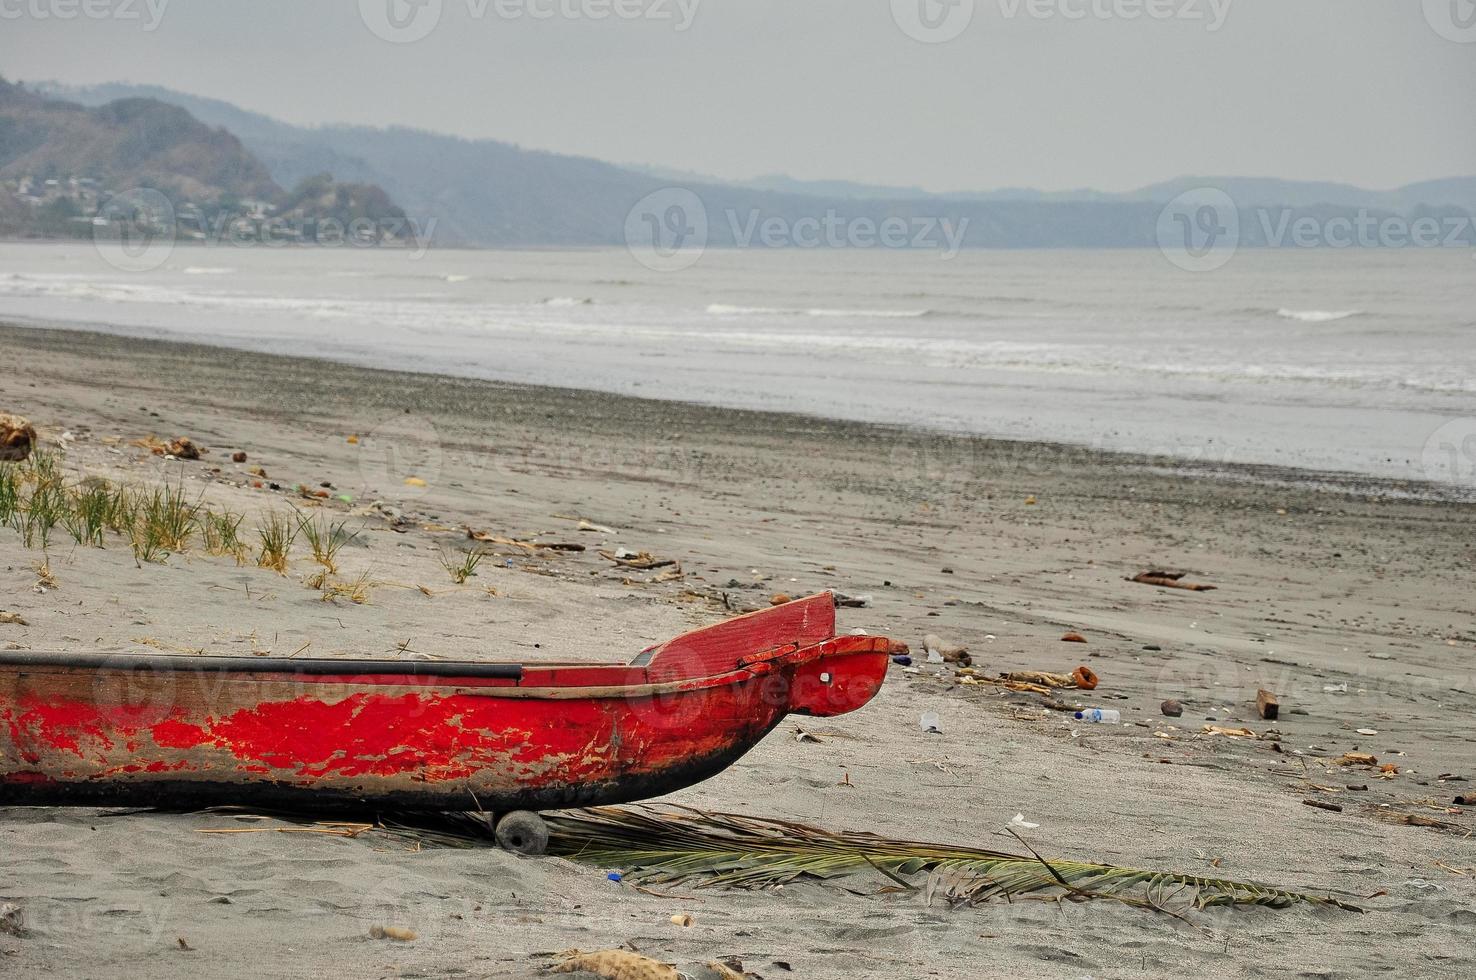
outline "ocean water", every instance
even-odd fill
[[[712,250],[682,272],[651,272],[624,251],[411,251],[180,246],[153,272],[122,271],[82,244],[0,244],[0,319],[315,356],[360,364],[889,423],[1147,453],[1215,463],[1257,463],[1476,487],[1476,255],[1465,249],[1243,251],[1214,273],[1181,272],[1155,251],[978,251],[944,259],[937,253]]]

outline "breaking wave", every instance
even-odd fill
[[[724,304],[710,304],[706,309],[707,314],[722,316],[791,316],[881,318],[918,318],[928,316],[932,311],[927,309],[915,310],[837,309],[825,308],[810,308],[806,309],[754,307]]]
[[[1282,308],[1276,311],[1277,316],[1301,322],[1314,323],[1332,322],[1360,315],[1363,311],[1354,310],[1344,311],[1309,310],[1294,310]]]

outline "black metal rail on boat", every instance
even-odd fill
[[[520,664],[422,660],[408,661],[345,659],[293,659],[278,657],[232,657],[140,654],[62,653],[34,651],[0,651],[0,667],[89,669],[107,671],[239,672],[305,675],[396,675],[479,678],[522,679],[523,668]]]

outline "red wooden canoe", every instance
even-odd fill
[[[0,652],[0,805],[199,806],[229,804],[300,807],[370,804],[409,809],[535,810],[625,802],[661,795],[703,780],[734,763],[790,713],[835,716],[869,702],[885,676],[890,641],[874,636],[835,636],[833,597],[822,594],[688,633],[644,652],[629,664],[546,664],[354,661]]]

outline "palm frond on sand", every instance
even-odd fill
[[[1217,906],[1256,906],[1282,908],[1302,903],[1363,911],[1332,896],[1311,895],[1255,883],[1168,872],[1131,869],[1077,861],[1046,859],[1033,852],[1023,855],[977,848],[893,840],[866,833],[832,832],[794,822],[663,806],[593,808],[545,815],[550,827],[549,851],[580,862],[623,872],[626,878],[654,885],[690,881],[739,888],[762,888],[806,879],[827,880],[876,871],[905,888],[921,890],[929,902],[941,900],[956,907],[1023,896],[1114,900],[1176,914],[1175,909],[1202,909]],[[926,873],[918,886],[909,882]]]

